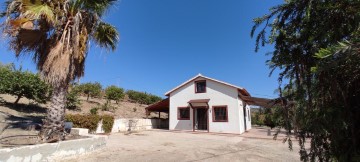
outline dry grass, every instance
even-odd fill
[[[23,117],[41,117],[45,116],[47,107],[49,106],[49,103],[45,104],[36,104],[32,101],[25,98],[22,98],[17,105],[11,104],[16,101],[16,97],[9,95],[5,95],[1,94],[0,97],[4,99],[5,103],[0,104],[0,112],[6,113],[14,116]],[[98,110],[98,114],[106,114],[113,115],[117,118],[146,118],[145,112],[145,108],[147,105],[129,102],[130,101],[120,101],[117,105],[114,101],[111,102],[111,106],[116,108],[114,110],[106,111]],[[66,110],[66,113],[73,114],[89,114],[91,109],[95,107],[99,107],[107,102],[103,99],[91,98],[87,102],[85,97],[80,97],[81,105],[79,110]],[[148,118],[158,117],[158,113],[152,113]],[[167,114],[162,113],[161,118],[167,118]]]

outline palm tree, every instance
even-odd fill
[[[72,81],[84,75],[84,65],[88,50],[90,41],[95,43],[108,50],[115,50],[119,38],[119,34],[115,27],[102,21],[101,17],[117,0],[8,0],[6,9],[1,15],[6,18],[2,27],[9,41],[10,48],[14,51],[17,57],[27,54],[31,55],[39,70],[43,79],[52,85],[54,90],[51,99],[51,105],[49,109],[41,131],[39,135],[43,141],[49,141],[64,140],[64,127],[65,104],[68,85]]]

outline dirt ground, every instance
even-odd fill
[[[266,139],[267,135],[256,130],[245,135],[221,134],[195,133],[166,131],[154,130],[152,131],[145,131],[128,135],[120,133],[110,135],[106,147],[89,154],[83,155],[69,159],[62,159],[59,161],[79,161],[88,162],[111,161],[208,161],[281,161],[299,161],[298,146],[294,146],[293,151],[288,150],[288,145],[283,143],[279,140]],[[248,138],[253,136],[250,134],[253,133],[264,136],[264,138]]]

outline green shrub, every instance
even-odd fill
[[[101,106],[102,111],[108,111],[113,110],[113,111],[117,108],[114,106],[112,106],[110,101],[108,99],[107,102],[106,102],[102,105]]]
[[[107,133],[111,133],[112,128],[114,123],[114,117],[109,115],[104,115],[100,118],[102,118],[102,127],[106,134]]]
[[[89,129],[90,132],[95,132],[99,122],[102,120],[102,128],[105,132],[106,133],[110,133],[112,129],[114,122],[114,117],[110,115],[101,115],[103,116],[91,114],[86,115],[74,114],[68,114],[65,116],[65,120],[68,122],[72,122],[74,128],[85,128]]]
[[[95,107],[90,109],[90,114],[95,115],[99,114],[98,113],[98,109],[100,108]]]
[[[68,114],[65,116],[65,120],[73,123],[73,127],[76,128],[85,128],[89,129],[90,132],[95,132],[98,124],[101,119],[102,118],[98,115],[88,115],[72,114]]]

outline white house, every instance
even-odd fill
[[[240,134],[251,128],[251,121],[250,108],[242,98],[250,97],[250,94],[243,88],[224,82],[204,76],[200,74],[196,76],[169,91],[165,95],[169,97],[159,103],[147,107],[152,110],[157,109],[159,105],[163,106],[168,104],[169,122],[169,130],[175,130],[202,131],[224,133],[233,133]],[[158,109],[159,112],[167,112],[165,111],[161,111]]]

